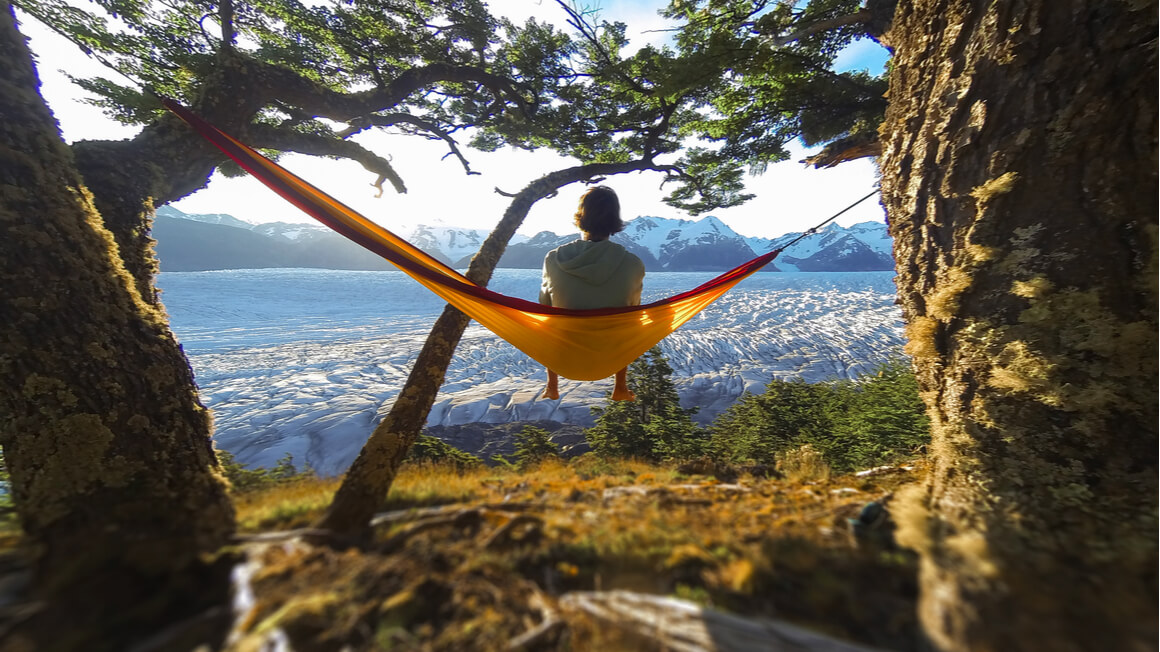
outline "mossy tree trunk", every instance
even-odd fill
[[[1156,3],[1113,0],[1027,0],[1015,3],[974,0],[911,0],[901,2],[886,40],[893,50],[888,113],[883,128],[882,185],[898,267],[897,284],[907,323],[909,346],[933,424],[932,473],[926,486],[899,501],[900,538],[922,554],[920,616],[933,647],[942,650],[1153,650],[1156,642],[1157,480],[1157,130]]]
[[[181,198],[205,186],[222,157],[216,150],[210,151],[207,143],[175,118],[168,116],[131,139],[116,141],[81,141],[72,146],[75,160],[86,186],[93,189],[93,204],[116,242],[125,267],[132,277],[142,298],[151,303],[157,303],[159,298],[154,283],[159,267],[151,234],[155,207]]]
[[[91,190],[95,207],[117,243],[126,270],[132,275],[140,295],[151,304],[159,300],[153,283],[159,268],[151,232],[155,207],[180,199],[207,186],[214,169],[228,159],[175,115],[165,112],[132,138],[114,141],[82,140],[72,145],[74,160],[86,186]],[[245,138],[250,118],[261,108],[270,84],[246,61],[227,48],[216,55],[213,66],[202,81],[201,93],[191,108],[200,115],[232,134]]]
[[[12,495],[25,534],[36,552],[36,590],[47,605],[22,635],[32,636],[29,649],[126,649],[117,644],[150,633],[148,626],[204,602],[213,578],[196,576],[204,570],[204,557],[228,541],[234,529],[233,512],[209,437],[210,414],[199,402],[189,368],[161,310],[143,298],[119,258],[116,245],[96,211],[38,88],[39,84],[26,43],[17,30],[11,5],[0,1],[0,173],[0,409],[0,441],[10,473]]]
[[[407,380],[387,415],[376,427],[347,473],[328,510],[317,526],[342,535],[357,536],[365,533],[374,514],[383,508],[391,485],[406,454],[420,435],[445,376],[455,350],[471,318],[448,304],[435,323],[416,360]],[[481,287],[487,285],[508,243],[536,201],[554,194],[561,188],[574,183],[626,172],[663,169],[647,159],[623,163],[583,165],[553,172],[533,182],[516,194],[501,220],[471,261],[466,276]]]

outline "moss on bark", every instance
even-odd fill
[[[947,650],[1132,649],[1155,644],[1157,520],[1156,341],[1156,112],[1154,39],[1155,11],[1135,12],[1127,4],[1086,1],[972,4],[963,0],[915,0],[900,3],[888,40],[894,50],[889,109],[883,128],[883,197],[895,242],[899,291],[919,379],[933,424],[933,472],[928,487],[901,501],[900,536],[922,554],[921,617],[934,647]]]
[[[0,438],[9,471],[14,502],[27,537],[37,551],[37,590],[51,605],[72,602],[78,593],[90,596],[95,585],[105,587],[92,612],[109,615],[109,627],[126,626],[136,613],[160,613],[174,596],[158,595],[153,590],[203,564],[203,556],[217,550],[233,533],[233,513],[210,441],[210,414],[199,402],[190,370],[161,310],[144,296],[118,256],[118,248],[96,211],[41,96],[29,52],[15,26],[11,8],[6,2],[0,9],[0,144],[0,318]],[[155,607],[138,612],[138,600],[157,600]],[[85,622],[85,627],[102,627],[97,619]]]

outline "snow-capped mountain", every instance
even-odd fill
[[[174,217],[194,220],[200,222],[210,224],[214,224],[250,230],[255,228],[254,224],[245,221],[228,214],[217,213],[190,215],[169,206],[164,206],[156,210],[158,216]]]
[[[625,231],[618,235],[618,240],[629,240],[649,252],[658,264],[658,269],[666,271],[712,271],[729,269],[756,255],[743,237],[715,217],[710,216],[696,221],[653,217],[642,217],[629,221]]]
[[[272,237],[285,239],[295,242],[302,242],[331,235],[331,231],[325,227],[316,224],[277,222],[272,222],[253,225],[250,228],[253,232]],[[186,216],[186,219],[196,219],[201,216]]]
[[[468,265],[472,256],[478,252],[489,234],[487,230],[431,225],[420,225],[404,236],[407,241],[449,265],[462,268]],[[511,244],[518,244],[529,239],[525,236],[518,234],[511,239]]]
[[[789,246],[779,255],[774,264],[782,271],[883,271],[893,269],[892,242],[884,223],[864,222],[847,227],[831,224]],[[789,233],[774,239],[760,238],[746,238],[747,242],[755,252],[762,253],[785,246],[800,236],[801,232]]]
[[[154,230],[163,271],[284,267],[381,270],[391,268],[386,262],[320,225],[278,222],[253,225],[227,215],[191,215],[168,206],[159,209]],[[792,233],[772,239],[741,236],[716,217],[689,220],[644,216],[628,221],[625,230],[612,238],[640,257],[649,271],[722,271],[793,240],[801,233]],[[891,241],[884,224],[866,221],[846,228],[833,224],[787,248],[767,270],[772,271],[883,271],[892,269]],[[422,225],[401,236],[443,262],[457,268],[465,268],[488,235],[486,230]],[[506,268],[538,269],[548,251],[580,237],[575,233],[562,235],[543,231],[530,238],[517,235],[508,246],[498,266]],[[237,252],[224,256],[220,243],[237,243]],[[190,221],[202,223],[198,237],[189,237]],[[238,234],[240,228],[251,232],[243,237]]]
[[[628,221],[625,230],[612,238],[640,257],[649,271],[724,271],[754,257],[790,242],[802,233],[792,233],[773,239],[741,236],[717,218],[710,216],[697,221],[645,216]],[[772,271],[887,271],[893,269],[892,244],[884,223],[864,222],[847,228],[831,225],[789,247],[767,270]],[[547,252],[579,237],[577,233],[559,235],[549,232],[541,232],[532,238],[508,248],[500,263],[501,267],[530,269],[539,268]]]

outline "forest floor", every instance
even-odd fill
[[[868,504],[885,505],[899,486],[921,479],[922,462],[833,478],[797,479],[625,462],[585,458],[566,462],[551,460],[529,470],[408,466],[395,481],[389,510],[376,519],[374,541],[357,546],[312,546],[300,538],[275,534],[308,526],[328,504],[337,482],[309,479],[237,496],[239,519],[249,562],[235,571],[235,619],[229,650],[602,650],[698,649],[693,641],[707,636],[718,649],[802,649],[744,644],[746,630],[770,633],[785,622],[852,644],[890,650],[916,650],[916,565],[912,555],[893,546],[889,518]],[[685,614],[684,624],[658,622],[668,612]]]

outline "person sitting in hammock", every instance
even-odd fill
[[[550,251],[545,257],[539,303],[546,305],[576,309],[588,309],[640,305],[645,266],[640,258],[610,240],[610,236],[623,230],[625,226],[621,218],[619,201],[615,191],[605,186],[596,186],[585,192],[580,199],[574,222],[581,232],[582,238]],[[612,400],[635,400],[635,394],[628,389],[626,379],[627,367],[616,372]],[[548,368],[548,382],[542,398],[559,399],[557,373]]]

